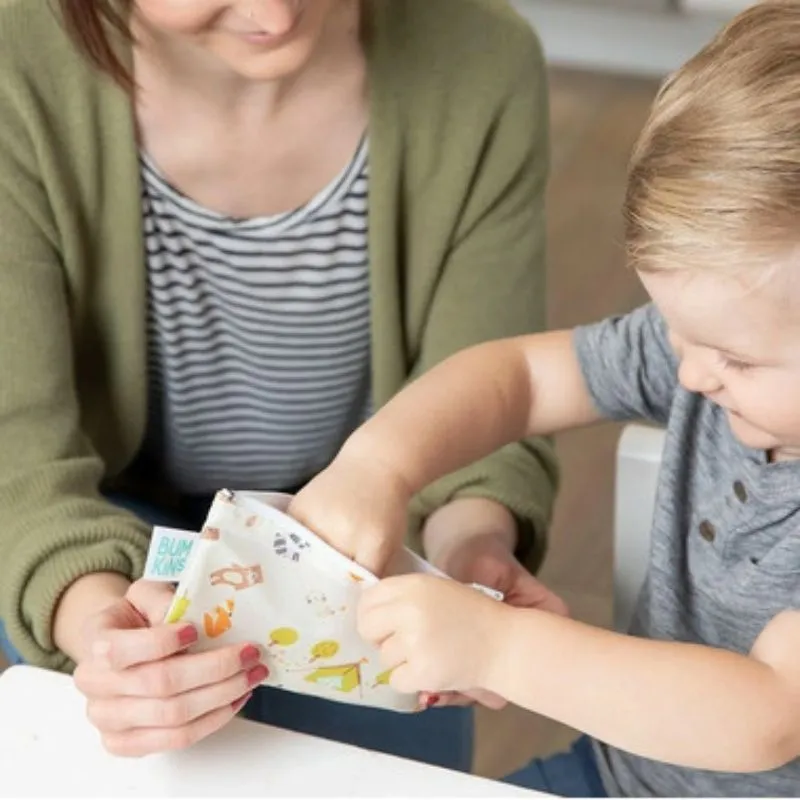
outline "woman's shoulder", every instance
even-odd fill
[[[62,164],[77,158],[84,163],[92,152],[85,138],[101,115],[107,128],[115,119],[127,123],[128,105],[125,95],[115,83],[86,59],[75,44],[66,29],[57,0],[0,0],[0,114],[5,134],[0,151],[0,171],[8,168],[7,153],[17,151],[11,161],[23,159],[23,153],[34,151],[44,136],[50,147],[56,149]],[[120,132],[112,129],[106,139]]]
[[[394,59],[413,70],[435,69],[437,81],[495,90],[512,81],[517,86],[522,78],[531,85],[544,70],[544,58],[540,40],[531,25],[505,0],[371,0],[378,29],[377,40],[382,49],[404,57]]]
[[[73,76],[87,76],[91,71],[73,44],[63,25],[57,0],[0,0],[0,61],[3,65],[3,83],[5,88],[13,90],[21,81],[30,89],[34,86],[58,86],[63,97],[65,84]]]
[[[461,42],[461,49],[470,48],[474,45],[505,45],[513,55],[536,48],[539,43],[532,27],[514,8],[508,0],[441,0],[437,2],[422,0],[403,0],[399,3],[393,2],[396,13],[403,13],[415,25],[425,22],[429,31],[434,32],[448,42]]]

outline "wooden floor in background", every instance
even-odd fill
[[[558,70],[551,74],[553,165],[549,194],[549,305],[551,326],[569,326],[632,308],[643,300],[643,294],[634,277],[624,267],[621,248],[621,204],[628,151],[645,120],[656,89],[655,82]],[[551,539],[551,548],[541,577],[567,600],[576,618],[606,626],[611,619],[611,531],[614,448],[619,431],[614,425],[565,435],[556,440],[563,471],[563,481]],[[489,777],[500,777],[536,755],[546,755],[567,746],[575,732],[528,712],[510,708],[500,712],[479,711],[475,771]]]
[[[551,75],[552,172],[548,200],[549,326],[572,326],[636,307],[644,298],[643,292],[623,261],[621,209],[629,151],[644,123],[658,85],[653,81],[558,70]],[[611,425],[563,435],[556,440],[563,476],[548,556],[540,577],[567,600],[576,619],[608,627],[611,621],[613,458],[620,427]],[[479,711],[475,771],[487,777],[500,777],[536,756],[550,754],[567,746],[576,734],[569,729],[517,708],[498,712]]]

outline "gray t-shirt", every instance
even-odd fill
[[[617,420],[645,419],[666,426],[666,438],[653,523],[648,575],[631,624],[631,634],[651,639],[690,642],[747,654],[761,631],[781,610],[800,607],[800,461],[769,463],[764,452],[746,448],[733,436],[724,411],[704,397],[681,389],[677,379],[678,361],[668,341],[666,325],[654,306],[647,305],[629,314],[577,329],[573,340],[592,399],[603,416]],[[597,742],[595,749],[606,790],[613,796],[800,796],[800,759],[778,770],[753,774],[735,774],[686,769],[641,758]],[[646,718],[652,711],[643,705],[640,713]],[[660,720],[650,717],[648,723],[657,727]]]

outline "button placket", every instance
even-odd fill
[[[754,496],[752,488],[755,478],[746,464],[741,464],[733,469],[725,486],[720,487],[725,494],[725,505],[718,518],[707,516],[716,528],[716,546],[723,560],[730,560],[732,547],[734,554],[739,548],[739,541],[742,535],[747,535],[752,528],[754,521],[761,517],[764,509],[759,509],[760,504]]]
[[[740,500],[735,488],[736,480],[731,482],[731,505],[728,512],[730,516],[722,554],[723,559],[730,565],[741,563],[752,564],[751,556],[754,547],[758,547],[758,543],[766,528],[770,528],[786,515],[786,510],[772,503],[763,501],[759,493],[752,488],[758,483],[752,475],[750,482],[743,476],[739,479],[746,493],[746,500]]]
[[[695,539],[698,555],[703,552],[709,555],[714,554],[714,558],[723,560],[738,527],[748,528],[756,503],[751,503],[747,477],[742,470],[734,469],[726,474],[720,474],[704,494],[694,516],[694,524],[691,534]]]

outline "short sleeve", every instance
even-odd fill
[[[666,424],[678,385],[678,360],[669,340],[666,323],[654,305],[647,304],[626,315],[612,317],[592,325],[578,327],[574,334],[574,343],[584,379],[595,406],[604,417],[617,420],[645,419],[662,425]]]

